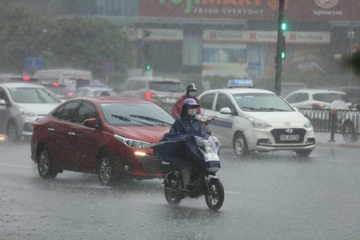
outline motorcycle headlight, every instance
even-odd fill
[[[29,111],[24,109],[20,109],[20,111],[23,117],[35,117],[38,115],[36,113],[32,112]]]
[[[312,126],[312,125],[309,119],[305,117],[304,120],[304,127],[307,128],[311,128]]]
[[[137,148],[150,148],[155,145],[152,143],[136,140],[134,139],[126,138],[116,134],[114,134],[114,137],[121,142],[130,147]]]
[[[251,121],[251,126],[254,128],[261,128],[261,129],[273,127],[271,125],[267,123],[256,119],[250,118],[249,119],[250,123]]]

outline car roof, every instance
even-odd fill
[[[141,76],[139,77],[132,77],[126,80],[130,81],[135,80],[154,81],[165,81],[182,82],[178,79],[174,78],[156,77],[147,77]]]
[[[113,91],[113,89],[108,87],[79,87],[81,88],[77,88],[76,90],[83,89],[89,90],[93,90],[108,91]]]
[[[25,88],[44,88],[46,87],[39,84],[27,83],[1,83],[0,86],[3,86],[11,88],[16,88],[20,87]]]
[[[142,103],[155,104],[153,102],[138,98],[123,97],[113,96],[102,96],[100,97],[80,97],[69,100],[67,101],[80,100],[84,100],[99,103],[97,104],[104,103],[122,102],[124,103]]]
[[[273,92],[268,90],[255,88],[225,88],[221,89],[215,89],[204,91],[203,94],[208,93],[222,92],[226,92],[231,94],[244,93],[267,93],[276,94]]]
[[[321,89],[300,89],[298,90],[297,90],[289,94],[289,95],[295,93],[301,92],[312,93],[333,93],[342,94],[346,94],[345,92],[333,90]]]

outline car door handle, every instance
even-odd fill
[[[56,131],[55,130],[54,128],[48,128],[47,131],[52,132]]]
[[[73,132],[68,132],[68,136],[74,136],[77,135]]]

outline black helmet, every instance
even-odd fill
[[[186,90],[187,92],[192,91],[196,91],[197,90],[195,84],[194,83],[191,83],[187,86]]]

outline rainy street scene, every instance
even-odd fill
[[[360,159],[360,14],[360,0],[109,0],[1,0],[0,8],[0,240],[124,239],[225,240],[358,240],[360,236]]]

